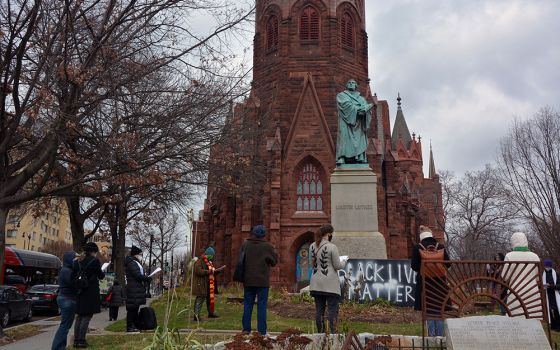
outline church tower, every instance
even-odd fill
[[[330,177],[335,167],[335,146],[338,124],[336,95],[344,89],[349,78],[356,80],[361,95],[376,106],[369,130],[368,163],[378,177],[377,193],[379,228],[387,243],[389,258],[408,258],[408,247],[414,242],[413,233],[421,219],[423,197],[434,198],[432,193],[424,190],[420,139],[410,137],[400,106],[398,132],[391,134],[388,103],[371,95],[368,68],[368,40],[365,28],[365,0],[257,0],[254,45],[253,79],[251,93],[245,102],[232,108],[232,124],[243,130],[251,129],[255,132],[246,137],[235,152],[225,149],[214,149],[212,153],[245,158],[252,165],[237,173],[235,190],[213,185],[220,172],[210,172],[205,207],[197,226],[198,234],[193,250],[197,253],[210,244],[216,248],[216,264],[229,266],[220,278],[223,283],[231,280],[240,248],[255,224],[264,224],[268,231],[266,237],[279,253],[279,265],[271,271],[271,283],[295,290],[309,284],[311,264],[308,250],[316,229],[331,221]],[[410,220],[411,214],[419,219]]]

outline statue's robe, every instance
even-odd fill
[[[341,163],[341,157],[345,157],[344,162],[363,163],[367,163],[366,153],[367,147],[367,131],[371,122],[371,105],[360,95],[358,91],[351,91],[347,90],[337,94],[338,124],[338,131],[336,149],[336,155],[337,163]],[[366,110],[366,117],[358,117],[358,110]]]

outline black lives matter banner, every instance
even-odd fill
[[[344,297],[351,300],[366,301],[372,301],[380,298],[394,303],[401,306],[413,306],[415,301],[416,277],[416,272],[411,269],[410,264],[410,260],[378,260],[350,259],[347,263],[345,269],[339,271],[339,275],[341,282]]]

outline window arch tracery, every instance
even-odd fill
[[[323,211],[323,183],[321,179],[320,173],[316,166],[310,162],[306,162],[297,175],[296,190],[297,197],[296,202],[296,211]]]

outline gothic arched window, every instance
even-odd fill
[[[266,29],[266,48],[269,49],[277,48],[279,39],[278,38],[278,29],[279,25],[277,16],[272,15],[274,16],[270,16],[267,22]]]
[[[352,18],[349,13],[345,12],[342,16],[340,24],[341,41],[342,45],[350,48],[354,48],[354,23]]]
[[[297,177],[297,185],[296,189],[297,197],[296,207],[297,211],[323,211],[323,184],[318,169],[311,163],[306,163],[301,169]]]
[[[304,9],[300,18],[300,40],[319,40],[319,13],[315,8],[311,6],[304,7]]]

